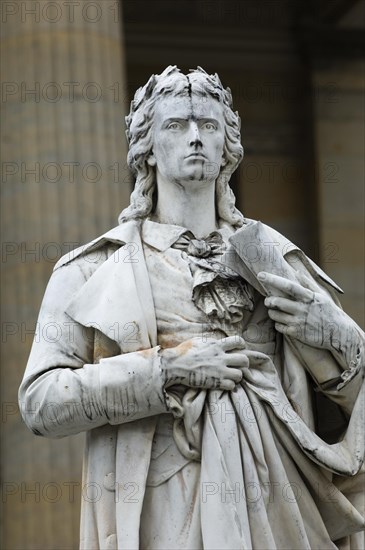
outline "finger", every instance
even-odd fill
[[[313,301],[313,291],[305,288],[301,285],[297,283],[276,275],[265,272],[260,272],[258,275],[258,279],[271,288],[287,295],[294,298],[308,303]]]
[[[300,339],[301,335],[301,327],[297,324],[290,324],[288,325],[277,322],[275,324],[275,329],[282,334],[293,338]]]
[[[261,363],[270,359],[267,354],[253,350],[245,350],[245,352],[244,352],[248,359],[250,365],[257,365]]]
[[[221,341],[222,348],[224,351],[228,351],[236,349],[243,349],[247,346],[243,338],[237,335],[224,338]]]
[[[271,310],[277,310],[292,314],[293,315],[300,313],[301,309],[301,302],[297,302],[286,298],[271,296],[273,297],[267,297],[264,302],[266,307]]]
[[[225,361],[227,366],[232,367],[241,367],[239,368],[247,367],[249,363],[249,361],[246,355],[241,353],[227,353],[226,356]]]
[[[304,274],[300,272],[297,272],[297,277],[302,286],[314,292],[318,292],[320,290],[318,286],[314,281]]]
[[[219,389],[227,391],[231,391],[235,389],[236,385],[233,381],[227,380],[221,380],[219,385],[217,389]]]
[[[286,325],[293,325],[295,322],[295,317],[289,314],[280,311],[272,310],[268,310],[269,317],[273,320],[281,324]]]
[[[222,377],[218,376],[209,376],[202,372],[193,373],[189,376],[187,384],[190,387],[194,388],[215,389],[220,388]],[[233,382],[232,380],[229,381]]]
[[[237,383],[241,382],[242,378],[243,375],[242,370],[236,368],[228,367],[224,370],[222,377],[222,379],[227,380],[231,380]]]

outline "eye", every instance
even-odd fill
[[[169,123],[167,127],[170,130],[176,130],[174,131],[181,129],[182,127],[181,123],[177,122],[178,121],[174,121],[170,123]]]
[[[211,122],[206,122],[202,127],[208,131],[213,131],[217,130],[217,126],[213,123]]]

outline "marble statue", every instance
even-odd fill
[[[224,89],[217,75],[210,75],[200,68],[185,75],[172,65],[137,90],[126,122],[129,147],[128,162],[136,181],[130,204],[121,214],[117,227],[65,256],[56,264],[41,307],[38,329],[20,391],[20,404],[25,423],[37,435],[58,438],[86,431],[83,483],[94,488],[95,498],[82,499],[81,549],[335,549],[362,548],[364,523],[363,495],[364,415],[364,333],[341,308],[338,297],[342,290],[292,242],[265,224],[244,217],[237,209],[228,180],[243,158],[239,115],[233,111],[230,89]],[[316,430],[318,412],[314,404],[315,391],[323,394],[340,409],[343,420],[336,441],[325,441]]]

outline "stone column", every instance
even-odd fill
[[[351,59],[344,57],[331,62],[320,59],[314,63],[313,78],[317,166],[319,227],[321,263],[324,270],[344,289],[345,293],[341,301],[345,309],[360,325],[364,325],[364,177],[364,113],[363,88],[364,60],[359,58]]]
[[[3,455],[3,480],[5,484],[4,537],[2,548],[76,548],[78,541],[83,435],[58,441],[37,439],[24,426],[17,411],[17,390],[23,374],[42,297],[55,260],[69,250],[93,238],[116,224],[118,214],[129,201],[130,179],[125,167],[126,147],[124,132],[125,99],[126,95],[120,2],[115,0],[41,1],[2,1],[2,66],[3,70],[2,123],[2,226],[3,236],[2,263],[4,291],[2,320],[3,336],[2,381],[3,425],[2,443]],[[95,498],[90,494],[84,491],[83,498]]]

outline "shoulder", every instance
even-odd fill
[[[82,269],[84,268],[88,271],[90,270],[86,268],[96,268],[109,258],[109,256],[126,243],[134,242],[140,240],[140,228],[137,222],[132,221],[116,226],[107,232],[87,243],[69,252],[60,258],[53,268],[54,272],[65,266],[74,265]]]

